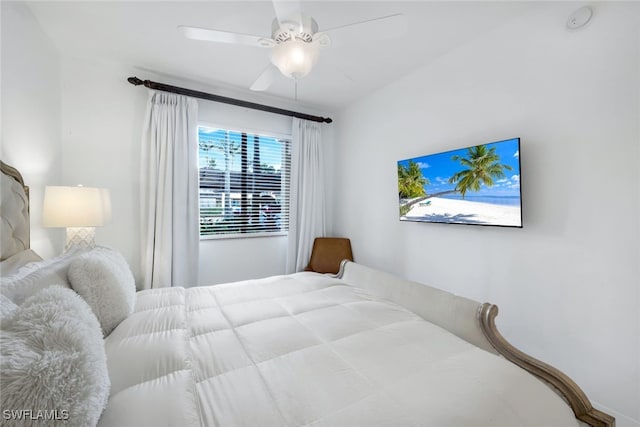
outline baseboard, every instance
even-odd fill
[[[592,400],[593,407],[602,411],[615,417],[616,421],[616,427],[640,427],[640,420],[633,419],[606,406]]]

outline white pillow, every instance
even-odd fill
[[[11,275],[18,272],[20,268],[24,266],[29,263],[34,262],[42,261],[42,258],[38,255],[31,249],[27,249],[17,253],[6,259],[0,262],[0,274],[4,277]]]
[[[103,247],[97,247],[79,256],[71,262],[68,271],[68,277],[73,289],[84,298],[91,308],[99,321],[105,338],[123,320],[133,312],[136,298],[135,280],[127,263],[123,256],[116,251]]]
[[[65,420],[64,426],[95,426],[107,403],[110,386],[104,344],[99,324],[87,304],[72,290],[54,286],[46,289],[29,298],[2,318],[0,333],[0,374],[2,378],[2,392],[0,396],[0,407],[5,411],[30,411],[33,417],[44,414]]]
[[[0,326],[2,323],[2,319],[8,315],[17,307],[16,304],[7,297],[1,294],[0,295]]]
[[[67,279],[67,270],[71,261],[84,250],[70,251],[56,257],[42,261],[28,263],[20,268],[14,274],[1,278],[0,283],[0,293],[12,300],[15,304],[20,304],[29,297],[50,286],[55,285],[70,288],[70,285]]]

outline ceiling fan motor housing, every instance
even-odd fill
[[[302,16],[300,22],[293,21],[284,21],[281,23],[275,18],[272,24],[272,39],[279,43],[280,43],[290,40],[299,40],[310,44],[313,40],[313,35],[318,32],[318,27],[317,23],[312,17]]]

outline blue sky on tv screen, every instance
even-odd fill
[[[519,138],[485,144],[489,148],[495,148],[495,152],[500,158],[500,163],[510,166],[513,170],[505,170],[505,178],[494,180],[494,184],[490,189],[483,184],[479,192],[467,192],[466,198],[481,197],[520,197],[520,191]],[[467,168],[458,161],[451,160],[453,156],[467,157],[467,147],[461,149],[399,161],[399,165],[407,166],[411,160],[418,164],[424,177],[428,179],[430,183],[424,186],[426,193],[431,195],[442,192],[453,190],[456,185],[448,183],[449,177],[459,171]]]

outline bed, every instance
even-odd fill
[[[572,426],[577,425],[614,426],[615,418],[593,408],[585,394],[565,374],[513,348],[498,332],[495,325],[496,305],[478,303],[425,285],[411,282],[354,262],[344,261],[337,276],[306,272],[213,286],[156,289],[136,292],[122,257],[114,249],[100,248],[91,251],[64,254],[54,260],[40,260],[28,247],[28,228],[13,224],[28,222],[28,201],[19,172],[3,164],[2,211],[3,220],[2,337],[2,421],[22,425],[13,411],[27,408],[34,426],[47,417],[63,420],[69,425],[132,426]],[[70,382],[83,389],[49,395],[39,388],[25,401],[9,400],[6,392],[17,381],[22,388],[30,388],[14,370],[26,369],[20,357],[5,354],[6,346],[19,339],[28,342],[43,326],[35,323],[32,334],[15,327],[21,309],[55,300],[63,318],[77,310],[87,329],[78,334],[91,343],[78,342],[73,358],[87,347],[94,353],[69,365],[92,368],[81,372],[63,372],[74,380],[58,377],[60,391]],[[110,277],[87,275],[85,270],[107,263]],[[38,276],[24,287],[21,281],[24,276]],[[113,319],[113,313],[119,305],[125,308]],[[40,342],[36,352],[46,353]]]

